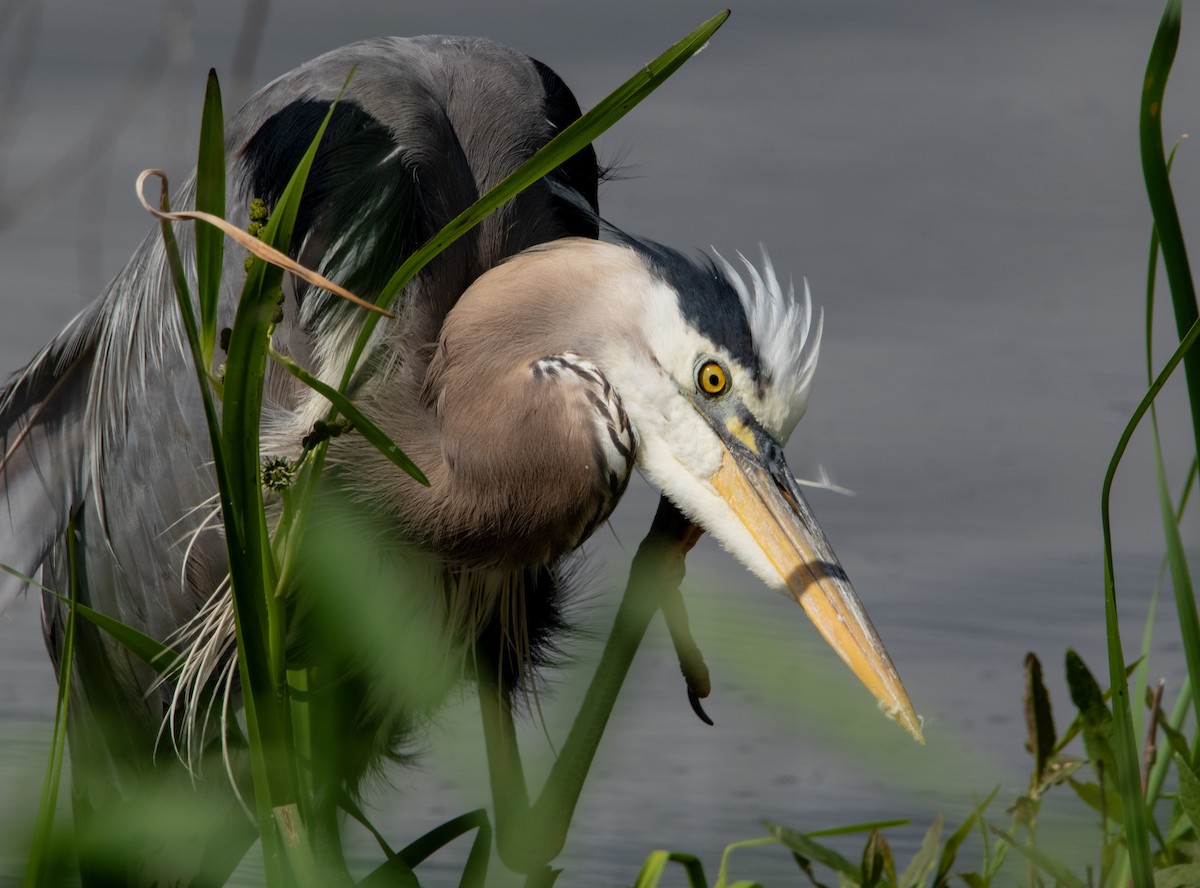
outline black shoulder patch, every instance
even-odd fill
[[[598,198],[599,166],[594,148],[590,143],[549,174],[547,178],[576,191],[593,211],[589,214],[560,197],[552,197],[552,209],[568,236],[579,236],[595,239],[599,236],[598,213]],[[581,111],[576,99],[565,83],[551,68],[539,61],[530,58],[543,83],[545,113],[556,135],[580,117]]]
[[[640,239],[621,232],[614,232],[621,243],[635,250],[655,274],[675,289],[681,312],[687,321],[712,341],[727,350],[729,354],[750,372],[756,381],[761,378],[761,365],[745,311],[737,292],[713,260],[703,255],[693,260],[678,251],[653,241]]]
[[[414,193],[414,175],[389,129],[351,100],[342,100],[337,106],[314,159],[298,213],[290,251],[294,258],[310,235],[315,235],[320,256],[306,258],[320,260],[327,270],[342,269],[341,283],[369,299],[382,288],[400,261],[432,233],[419,199]],[[249,196],[262,198],[272,209],[330,109],[327,102],[301,99],[293,102],[264,121],[242,149]]]
[[[314,160],[300,206],[290,248],[291,255],[367,299],[375,298],[401,262],[478,196],[475,166],[514,150],[533,152],[544,139],[541,131],[514,145],[477,145],[478,159],[465,154],[456,126],[475,126],[477,121],[456,121],[446,116],[446,109],[431,100],[414,102],[402,119],[381,121],[352,99],[344,99],[337,105]],[[589,145],[551,172],[548,198],[530,203],[543,216],[500,231],[488,241],[492,252],[476,256],[466,248],[480,232],[471,232],[458,248],[467,261],[482,261],[482,267],[464,265],[442,284],[458,292],[489,265],[535,243],[563,236],[598,237],[598,168],[594,149]],[[266,119],[241,149],[244,194],[263,199],[273,209],[329,109],[328,101],[296,99]],[[579,105],[563,81],[549,67],[531,60],[542,85],[541,111],[555,133],[580,117]],[[317,320],[334,301],[300,284],[297,298],[323,300],[309,307],[308,316]],[[544,218],[547,205],[553,218]]]

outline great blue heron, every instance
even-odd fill
[[[489,649],[509,693],[537,657],[538,646],[559,623],[560,564],[609,516],[635,467],[692,522],[706,529],[766,584],[794,597],[890,715],[919,736],[918,722],[889,658],[786,465],[781,450],[806,407],[821,336],[806,291],[798,301],[769,266],[738,270],[721,258],[693,260],[667,247],[618,233],[599,242],[597,157],[588,148],[511,202],[435,260],[406,288],[396,319],[379,326],[352,397],[427,474],[428,488],[403,475],[353,432],[330,444],[328,483],[388,530],[387,543],[428,565],[456,632]],[[99,300],[78,316],[0,394],[3,443],[0,561],[57,589],[67,589],[66,531],[73,514],[83,516],[82,558],[90,606],[189,653],[183,673],[165,684],[117,643],[101,639],[107,675],[80,675],[81,702],[118,691],[121,718],[154,734],[187,689],[232,670],[235,655],[225,549],[213,519],[215,488],[204,418],[159,235],[152,234]],[[580,114],[576,101],[556,73],[530,58],[486,40],[429,37],[366,41],[329,53],[276,80],[252,98],[227,127],[230,217],[244,219],[254,198],[272,207],[353,65],[357,67],[316,157],[292,241],[294,257],[358,293],[376,294],[401,260]],[[337,381],[357,329],[358,310],[319,290],[292,281],[274,344],[325,380]],[[278,371],[268,378],[262,453],[294,459],[327,404],[311,390]],[[60,651],[64,606],[47,596],[43,615],[51,655]],[[0,573],[0,607],[22,590],[23,581]],[[103,741],[75,733],[72,753],[78,758]],[[221,306],[222,324],[232,319],[236,287],[229,282]],[[225,263],[231,283],[245,254],[231,249]],[[374,749],[347,767],[356,780]]]

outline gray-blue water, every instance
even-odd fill
[[[565,855],[565,885],[628,885],[648,852],[660,847],[700,854],[712,875],[724,843],[761,834],[764,817],[807,829],[879,818],[912,817],[914,825],[891,832],[904,860],[938,810],[956,826],[978,793],[1002,786],[993,819],[1028,780],[1021,714],[1021,660],[1029,649],[1043,655],[1061,724],[1070,717],[1060,662],[1071,645],[1104,675],[1099,503],[1102,476],[1125,421],[1145,390],[1144,287],[1149,221],[1138,161],[1136,119],[1144,66],[1159,14],[1155,3],[849,3],[780,1],[743,3],[707,49],[599,143],[602,156],[625,173],[602,192],[602,210],[620,226],[679,246],[751,252],[763,241],[780,270],[807,279],[826,319],[813,401],[788,450],[793,469],[810,478],[823,468],[857,497],[815,491],[810,499],[927,722],[923,750],[877,713],[792,603],[775,597],[707,542],[691,556],[688,589],[695,633],[713,671],[712,729],[691,715],[664,628],[652,628],[606,737]],[[138,171],[160,165],[180,182],[189,170],[205,71],[214,65],[224,77],[227,108],[270,78],[323,51],[365,36],[438,32],[484,34],[518,47],[557,69],[587,107],[714,10],[694,3],[274,3],[260,49],[244,83],[232,71],[244,11],[238,3],[12,1],[0,11],[0,372],[15,370],[115,274],[150,223],[132,197]],[[0,617],[0,835],[21,838],[45,761],[54,687],[30,598]],[[475,709],[468,694],[429,733],[425,758],[377,794],[374,812],[388,837],[400,844],[453,815],[488,802]],[[1137,647],[1162,548],[1147,434],[1137,436],[1114,490],[1117,572],[1128,651]],[[595,549],[596,587],[578,617],[600,631],[608,622],[633,549],[648,524],[653,495],[635,488]],[[1190,11],[1164,111],[1167,141],[1196,128],[1200,106],[1200,26]],[[1181,483],[1190,435],[1179,384],[1170,385],[1160,414],[1172,483]],[[1186,233],[1200,226],[1200,158],[1185,140],[1173,174]],[[1082,864],[1093,849],[1070,838],[1091,820],[1061,804],[1042,815],[1048,842]],[[768,848],[738,852],[734,874],[789,885],[799,878],[785,853]],[[583,667],[558,680],[543,704],[549,735],[561,741]],[[1179,687],[1178,638],[1161,618],[1151,673]],[[536,776],[551,751],[534,719],[523,737]],[[457,859],[450,855],[429,882],[452,885]],[[1165,291],[1156,360],[1170,351]],[[0,881],[17,877],[20,863],[5,862]]]

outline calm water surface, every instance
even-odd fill
[[[811,500],[927,722],[923,750],[878,714],[791,603],[774,597],[710,543],[691,556],[688,593],[696,637],[713,670],[712,729],[692,717],[664,630],[652,628],[604,745],[566,853],[569,885],[629,884],[646,853],[660,846],[699,853],[712,871],[724,843],[761,834],[764,817],[805,829],[893,816],[915,820],[893,834],[905,858],[938,810],[954,822],[997,783],[1006,803],[1027,781],[1021,714],[1021,660],[1029,649],[1044,657],[1061,722],[1068,718],[1060,661],[1070,645],[1103,673],[1103,621],[1098,503],[1102,475],[1124,422],[1144,391],[1143,282],[1149,223],[1137,161],[1136,116],[1144,62],[1159,16],[1155,4],[1089,3],[935,4],[750,2],[740,6],[709,48],[601,142],[601,155],[624,171],[602,194],[603,209],[618,225],[684,248],[770,249],[777,269],[808,280],[827,320],[816,393],[788,451],[794,470],[812,478],[823,468],[857,497],[814,491]],[[490,35],[542,59],[564,75],[586,108],[711,11],[691,3],[517,4],[276,4],[252,70],[239,82],[233,64],[243,9],[233,2],[17,3],[0,25],[0,105],[0,372],[15,370],[115,274],[149,225],[131,194],[141,168],[162,165],[178,183],[188,173],[205,70],[219,68],[229,109],[253,87],[323,51],[368,35],[442,32]],[[43,764],[54,689],[31,599],[0,616],[0,836],[26,830]],[[397,842],[487,800],[472,699],[455,700],[427,738],[423,763],[378,792],[378,821]],[[1128,647],[1137,641],[1160,553],[1147,441],[1137,438],[1116,488],[1118,571]],[[592,549],[593,591],[578,609],[581,623],[602,632],[655,500],[638,486]],[[1200,25],[1189,19],[1165,106],[1167,139],[1196,128],[1200,94]],[[1186,142],[1174,167],[1185,232],[1199,229],[1200,159]],[[543,703],[549,735],[563,737],[583,667],[558,678]],[[770,848],[743,853],[741,875],[789,885],[797,878],[786,855]],[[1176,386],[1163,419],[1173,481],[1179,483],[1188,431]],[[1163,620],[1153,670],[1176,688],[1181,677],[1177,640]],[[1070,837],[1080,823],[1045,814],[1042,829],[1060,833],[1064,856],[1092,853]],[[524,739],[532,762],[546,763],[551,749],[532,718]],[[453,856],[432,876],[453,884]],[[0,881],[17,878],[19,863],[4,863]]]

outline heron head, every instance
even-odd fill
[[[607,342],[605,369],[621,397],[638,435],[638,464],[645,477],[768,585],[799,602],[829,644],[876,697],[884,712],[922,741],[921,726],[889,656],[784,459],[783,447],[806,409],[818,355],[822,324],[814,315],[807,286],[798,300],[791,286],[783,290],[764,252],[761,272],[743,258],[745,277],[723,259],[694,261],[659,245],[629,239],[622,247],[598,245],[595,249],[623,249],[625,271],[605,287],[620,291],[609,311],[622,314],[620,338]]]

